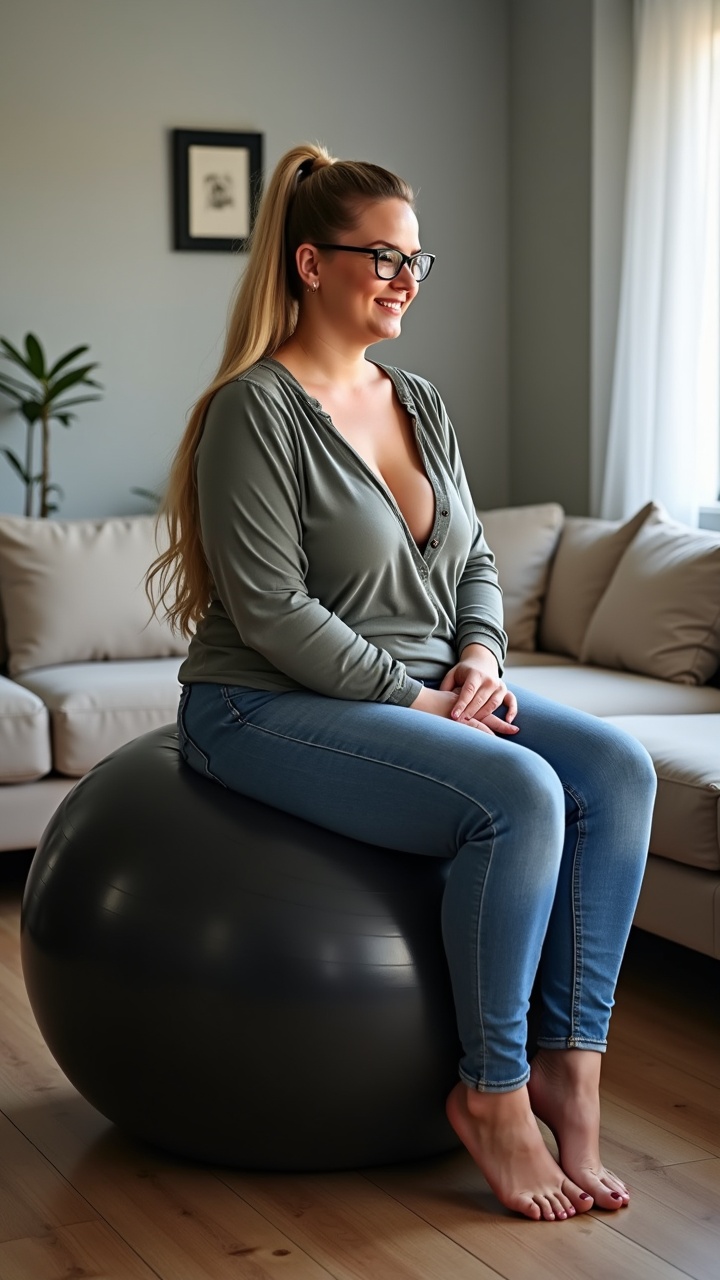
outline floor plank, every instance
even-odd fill
[[[498,1280],[498,1272],[437,1231],[428,1231],[427,1224],[412,1209],[360,1174],[248,1176],[229,1172],[223,1176],[229,1186],[331,1272],[339,1280],[450,1280]]]
[[[42,1237],[59,1227],[97,1219],[97,1215],[82,1197],[70,1186],[6,1117],[0,1112],[0,1244],[26,1237]]]
[[[636,1175],[633,1190],[632,1211],[607,1216],[607,1225],[638,1244],[653,1249],[697,1280],[713,1280],[720,1275],[720,1160],[707,1160],[648,1170]]]
[[[602,1087],[606,1097],[632,1110],[639,1116],[657,1123],[669,1132],[700,1147],[705,1153],[720,1157],[720,1088],[693,1077],[687,1068],[678,1068],[664,1061],[648,1046],[642,1051],[615,1034],[603,1062]]]
[[[328,1272],[302,1253],[296,1244],[224,1185],[211,1169],[177,1161],[123,1136],[68,1086],[66,1094],[14,1113],[12,1119],[118,1235],[164,1280],[269,1280],[288,1273],[296,1280],[327,1280]]]
[[[601,1150],[608,1167],[618,1171],[623,1179],[635,1185],[637,1171],[704,1159],[707,1154],[704,1148],[672,1133],[653,1119],[643,1118],[627,1107],[609,1098],[603,1091],[601,1118]]]
[[[592,1212],[561,1223],[536,1224],[499,1210],[486,1184],[465,1152],[438,1162],[373,1171],[367,1175],[378,1186],[441,1232],[493,1267],[501,1275],[517,1280],[538,1280],[539,1276],[570,1280],[677,1280],[685,1272],[666,1261],[655,1250],[646,1248],[625,1236],[621,1245],[616,1232],[607,1231],[607,1220],[615,1215]],[[631,1209],[618,1211],[627,1216]]]
[[[103,1222],[95,1221],[57,1228],[53,1233],[41,1238],[22,1239],[0,1244],[0,1275],[3,1280],[157,1280],[157,1274],[135,1254]]]

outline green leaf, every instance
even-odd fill
[[[46,486],[46,494],[55,493],[62,499],[65,495],[63,488],[57,483],[53,482]]]
[[[58,360],[48,372],[47,376],[50,381],[58,372],[62,368],[68,364],[74,359],[89,350],[89,345],[82,345],[73,349]]]
[[[72,423],[76,418],[77,415],[71,414],[59,413],[51,415],[56,418],[66,427],[70,427]]]
[[[162,495],[151,490],[141,487],[132,487],[130,492],[135,495],[145,499],[151,502],[155,505],[159,506],[162,500]]]
[[[0,452],[4,455],[11,466],[25,485],[29,484],[32,478],[27,473],[21,461],[11,449],[7,448],[1,448]]]
[[[5,395],[14,400],[19,404],[23,402],[27,393],[28,388],[23,388],[22,391],[16,390],[0,378],[0,392]]]
[[[16,390],[21,391],[27,396],[33,392],[35,388],[27,384],[20,381],[15,377],[5,372],[0,372],[0,384],[4,384],[15,388]]]
[[[28,333],[25,338],[25,344],[27,353],[28,365],[33,375],[40,379],[45,378],[45,358],[43,350],[38,340],[34,334]]]
[[[22,403],[21,408],[23,415],[29,423],[35,423],[41,416],[43,407],[42,403],[35,401],[27,400]]]
[[[13,346],[5,339],[0,339],[0,344],[5,349],[6,355],[4,358],[9,358],[30,372],[30,368],[27,359]]]
[[[51,416],[57,416],[57,410],[63,411],[67,408],[73,407],[81,404],[100,401],[101,397],[96,395],[88,395],[90,396],[78,397],[71,400],[65,401],[53,407],[53,411]]]
[[[85,381],[87,374],[93,369],[97,367],[96,362],[79,368],[66,374],[55,383],[48,385],[48,399],[54,399],[69,387]]]

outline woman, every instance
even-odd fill
[[[599,1076],[614,988],[642,877],[654,791],[653,767],[640,745],[600,720],[565,709],[524,691],[517,698],[501,678],[506,646],[496,569],[477,519],[448,417],[436,390],[423,379],[367,360],[367,347],[400,334],[403,317],[434,261],[420,246],[411,190],[393,174],[370,164],[333,161],[321,147],[300,146],[281,158],[264,197],[218,376],[196,405],[174,464],[166,507],[171,545],[151,571],[173,623],[194,634],[181,674],[180,736],[184,757],[193,768],[229,787],[334,830],[379,845],[453,860],[442,907],[442,924],[464,1057],[446,1107],[450,1122],[504,1205],[535,1219],[562,1220],[593,1207],[620,1208],[629,1202],[627,1188],[601,1162],[599,1150]],[[529,1067],[526,1052],[528,998],[537,975],[541,1000],[538,1051]],[[555,1131],[561,1156],[557,1164],[542,1141],[536,1115]]]

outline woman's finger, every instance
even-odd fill
[[[507,712],[505,718],[505,723],[511,724],[517,714],[518,706],[516,697],[512,692],[506,689],[505,694],[504,702],[507,707]]]
[[[513,724],[509,724],[506,719],[493,715],[484,718],[482,722],[485,726],[489,727],[490,731],[500,736],[515,736],[519,731],[519,727]]]
[[[453,717],[457,719],[465,719],[476,718],[480,715],[485,716],[494,712],[503,704],[506,694],[505,686],[488,688],[484,686],[478,687],[471,682],[467,682],[460,690],[456,706],[453,711]]]

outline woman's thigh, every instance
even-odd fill
[[[510,741],[429,714],[387,704],[343,701],[304,691],[277,694],[223,686],[195,684],[184,689],[179,718],[186,759],[196,768],[225,786],[323,826],[371,843],[435,856],[454,857],[462,844],[492,832],[499,835],[511,829],[520,841],[555,849],[559,814],[562,821],[562,791],[554,771],[541,756]]]

